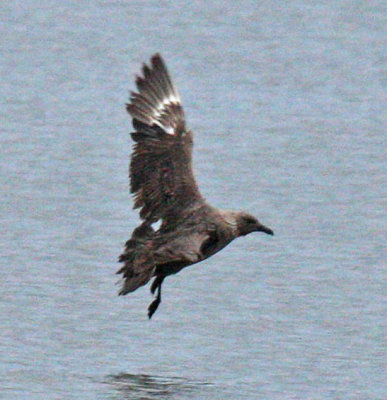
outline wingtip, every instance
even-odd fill
[[[160,61],[164,60],[163,59],[160,53],[158,52],[156,53],[151,56],[151,60],[152,64],[155,62]]]
[[[151,62],[152,68],[157,70],[158,69],[164,70],[167,74],[167,69],[166,64],[163,58],[160,53],[155,53],[151,58]]]

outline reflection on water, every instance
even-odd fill
[[[190,396],[196,397],[201,390],[205,387],[212,386],[210,383],[194,381],[185,378],[177,377],[171,377],[153,376],[142,374],[137,374],[122,373],[115,375],[111,375],[107,377],[104,383],[111,385],[120,395],[118,398],[123,399],[140,399],[142,400],[180,398],[181,395],[188,399]]]

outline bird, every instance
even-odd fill
[[[122,286],[118,295],[125,295],[132,292],[151,281],[150,290],[154,298],[148,308],[148,316],[150,320],[161,303],[161,288],[166,277],[177,273],[186,267],[200,262],[212,256],[224,248],[235,239],[256,232],[263,232],[273,236],[273,231],[248,212],[220,210],[207,203],[200,192],[193,173],[192,162],[193,134],[187,127],[185,116],[180,97],[161,55],[157,53],[151,57],[149,65],[143,63],[142,74],[136,76],[137,92],[130,91],[130,100],[125,107],[131,117],[134,130],[130,135],[134,143],[129,167],[130,191],[134,197],[134,209],[139,209],[141,223],[133,232],[118,260],[124,265],[116,272],[122,276]]]

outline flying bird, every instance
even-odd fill
[[[222,211],[208,204],[200,193],[192,171],[192,156],[193,134],[186,126],[184,113],[179,95],[162,58],[158,53],[151,57],[150,66],[143,64],[142,75],[136,77],[137,92],[131,92],[130,101],[125,107],[131,116],[134,130],[131,134],[134,144],[129,170],[130,180],[130,190],[134,197],[134,208],[139,209],[142,222],[133,232],[131,237],[126,243],[124,253],[118,258],[123,265],[116,274],[122,274],[123,282],[119,295],[125,295],[146,284],[154,277],[150,290],[154,298],[148,309],[148,317],[151,318],[161,302],[161,289],[164,279],[188,266],[202,261],[210,257],[222,249],[235,239],[253,232],[263,232],[273,236],[273,231],[258,221],[255,217],[244,211]],[[161,226],[157,229],[152,226],[159,221]]]

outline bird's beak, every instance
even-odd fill
[[[261,224],[259,225],[258,226],[257,231],[263,232],[270,235],[274,235],[274,232],[269,228]]]

